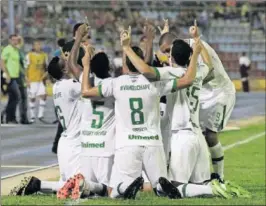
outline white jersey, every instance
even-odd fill
[[[114,154],[115,128],[114,103],[114,99],[113,96],[108,98],[101,98],[96,100],[92,100],[88,98],[82,98],[82,119],[80,127],[81,134],[81,138],[82,154],[86,156],[108,157]],[[98,86],[104,81],[109,81],[109,78],[103,80],[96,77],[91,77],[94,86]]]
[[[159,101],[161,96],[175,91],[176,87],[176,80],[158,82],[150,83],[142,74],[131,74],[129,75],[123,75],[117,78],[104,81],[102,83],[99,87],[100,94],[104,97],[109,97],[113,96],[115,100],[116,134],[116,149],[128,146],[162,146],[162,140],[160,128],[160,116]]]
[[[70,138],[70,139],[77,138],[79,135],[79,128],[81,117],[80,108],[80,104],[81,84],[77,81],[73,79],[64,79],[57,81],[53,86],[53,96],[56,113],[61,124],[64,130],[62,134],[63,137]]]
[[[193,129],[192,120],[191,122],[190,106],[190,102],[188,97],[186,93],[186,89],[183,89],[179,90],[175,93],[167,95],[167,105],[166,110],[169,115],[171,123],[171,130],[189,129]],[[158,80],[166,80],[173,79],[177,77],[181,77],[183,76],[185,72],[185,68],[181,67],[177,68],[169,67],[163,67],[159,68],[154,68],[157,74]]]
[[[203,44],[207,50],[211,58],[214,69],[213,71],[214,75],[214,79],[203,85],[202,91],[200,93],[200,100],[205,101],[211,99],[215,96],[219,95],[219,93],[223,92],[231,94],[236,92],[235,89],[234,85],[230,79],[224,68],[222,63],[219,57],[212,47],[204,41],[202,41]],[[193,46],[194,40],[192,39],[188,39],[189,43],[192,48],[192,44]],[[202,58],[200,55],[198,61],[199,63],[203,62]]]
[[[191,120],[193,124],[194,127],[198,129],[200,128],[199,119],[199,114],[200,104],[199,106],[200,100],[199,102],[200,93],[202,89],[202,85],[203,81],[208,74],[209,73],[209,69],[208,66],[202,63],[197,65],[197,71],[195,80],[194,80],[192,85],[186,89],[187,91],[187,96],[189,97],[190,105]]]

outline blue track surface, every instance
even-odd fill
[[[41,123],[38,123],[28,126],[19,125],[15,126],[1,126],[1,178],[2,177],[29,170],[34,168],[3,168],[2,166],[40,166],[38,167],[46,166],[57,163],[57,158],[55,154],[51,153],[51,149],[56,130],[56,125],[44,125]],[[246,118],[259,115],[265,115],[265,93],[261,92],[255,92],[247,94],[241,93],[237,93],[236,105],[232,115],[231,119],[239,119]],[[53,121],[55,118],[51,99],[49,99],[47,105],[46,116],[46,120]]]

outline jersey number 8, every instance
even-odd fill
[[[141,98],[130,98],[129,101],[131,112],[131,121],[133,125],[139,125],[144,124],[144,115],[142,111],[141,111],[143,108],[143,103]]]

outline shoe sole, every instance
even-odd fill
[[[181,195],[177,188],[170,182],[166,179],[166,178],[163,177],[159,178],[159,183],[161,186],[163,190],[167,195],[170,199],[180,199],[181,197]]]
[[[28,176],[30,177],[25,177],[20,183],[17,187],[15,187],[10,191],[9,196],[24,196],[25,194],[25,190],[28,185],[29,185],[33,178],[33,176]]]
[[[140,190],[143,185],[144,181],[145,180],[141,177],[138,177],[137,179],[132,182],[134,183],[131,183],[131,184],[126,190],[124,194],[124,199],[135,199],[138,191]]]
[[[232,195],[237,196],[235,197],[246,198],[251,198],[251,194],[250,193],[240,186],[232,182],[228,181],[226,181],[225,184],[226,188],[228,185],[230,189],[228,190],[231,190]]]
[[[84,179],[83,175],[77,175],[75,178],[75,185],[72,191],[71,198],[71,199],[75,200],[80,199],[85,188],[86,183],[85,182],[85,177]],[[78,178],[79,177],[81,178]]]
[[[232,197],[228,194],[227,193],[227,192],[220,187],[216,181],[215,181],[211,183],[213,184],[212,185],[216,192],[214,193],[217,195],[224,198],[225,199],[231,199]]]
[[[63,200],[61,199],[65,199],[69,197],[71,193],[72,192],[70,192],[72,188],[73,188],[75,183],[73,179],[69,179],[65,184],[57,193],[57,198]],[[72,183],[69,181],[73,181],[73,186],[69,185]]]

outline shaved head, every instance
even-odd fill
[[[160,37],[159,42],[160,51],[165,54],[166,54],[166,55],[170,53],[170,49],[172,44],[175,39],[177,39],[177,36],[175,34],[168,32],[164,34]]]
[[[159,42],[159,46],[160,46],[164,43],[170,43],[168,42],[172,43],[176,38],[177,40],[177,36],[175,34],[168,32],[164,34],[160,37]]]

